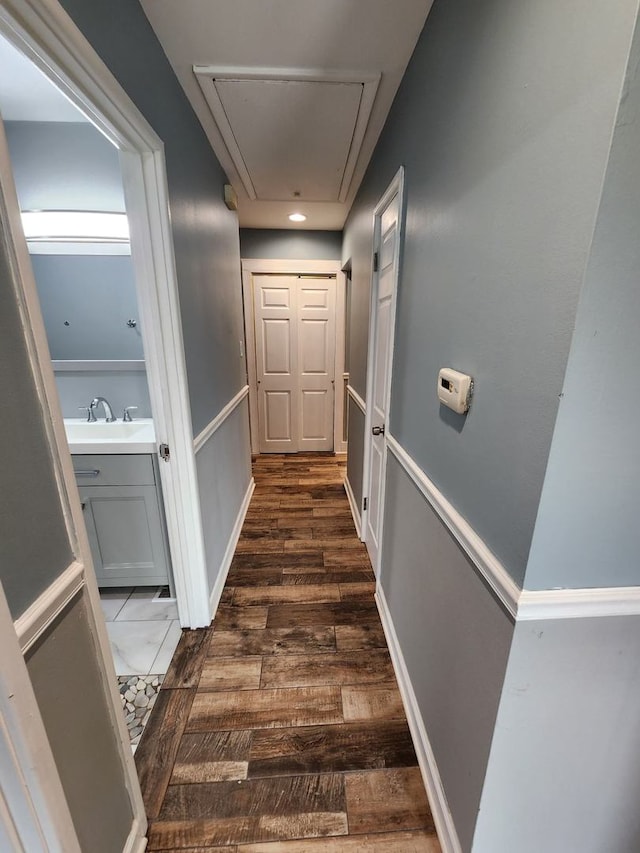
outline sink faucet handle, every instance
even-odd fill
[[[128,406],[125,407],[122,420],[125,422],[131,422],[132,418],[130,412],[135,411],[139,408],[136,406]]]
[[[87,415],[86,421],[91,423],[96,421],[96,419],[93,407],[89,406],[82,406],[77,408],[82,411],[86,411]]]

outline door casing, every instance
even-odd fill
[[[383,447],[383,455],[381,467],[380,504],[381,509],[378,542],[378,564],[372,567],[379,578],[382,553],[387,458],[388,454],[387,437],[390,431],[390,403],[393,368],[398,284],[400,277],[401,247],[403,241],[404,219],[404,167],[401,166],[375,208],[373,219],[373,252],[380,252],[382,214],[397,194],[398,200],[398,226],[394,260],[396,272],[393,289],[390,317],[390,330],[389,355],[387,367],[386,402],[387,421]],[[378,273],[373,270],[373,256],[372,259],[371,288],[368,339],[365,426],[362,498],[369,497],[372,442],[372,407],[375,360],[376,309],[378,290]],[[366,542],[366,536],[368,528],[368,509],[362,508],[361,523],[361,539]]]
[[[346,443],[343,436],[344,401],[339,384],[344,374],[345,354],[345,308],[346,276],[341,267],[341,261],[312,260],[306,261],[284,259],[280,260],[268,259],[243,259],[242,270],[245,333],[245,349],[249,390],[249,399],[251,450],[253,455],[259,454],[258,408],[254,313],[253,275],[263,274],[304,275],[336,275],[335,370],[336,383],[334,397],[334,452],[338,454],[346,453]]]

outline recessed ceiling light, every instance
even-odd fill
[[[301,222],[305,221],[307,217],[304,215],[300,213],[291,213],[288,218],[292,221],[297,222]]]

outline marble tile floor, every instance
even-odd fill
[[[133,676],[162,675],[166,672],[181,635],[175,600],[161,597],[159,587],[146,587],[100,589],[101,602],[107,626],[117,676]]]

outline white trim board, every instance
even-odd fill
[[[378,584],[375,598],[400,691],[418,761],[427,793],[439,840],[444,853],[463,853],[449,808],[433,751],[424,724],[417,699],[415,695],[382,587]]]
[[[55,580],[30,606],[14,623],[17,636],[23,655],[28,650],[82,588],[85,583],[85,573],[83,564],[75,560]]]
[[[354,523],[358,537],[361,541],[362,538],[361,529],[361,520],[354,494],[350,483],[347,476],[344,480],[344,487],[349,503]]]
[[[223,408],[196,437],[193,442],[195,452],[197,453],[216,432],[233,412],[244,398],[249,394],[249,386],[245,385]]]
[[[347,389],[348,394],[361,411],[362,413],[366,415],[366,404],[362,397],[358,393],[349,383]]]
[[[604,588],[589,588],[538,590],[522,590],[519,598],[517,622],[523,621],[621,616],[640,615],[640,587],[608,587]]]
[[[389,449],[441,520],[476,567],[512,617],[516,618],[520,589],[502,565],[471,526],[447,499],[391,434],[387,434],[386,442]]]
[[[534,590],[520,589],[505,568],[471,526],[445,497],[420,467],[392,435],[387,434],[388,448],[501,602],[514,620],[519,622],[524,621],[615,616],[640,615],[640,587],[609,587],[589,589],[568,589]]]
[[[220,566],[216,580],[209,599],[210,614],[210,618],[213,619],[217,610],[234,554],[235,550],[255,487],[255,481],[252,476],[241,505]]]

